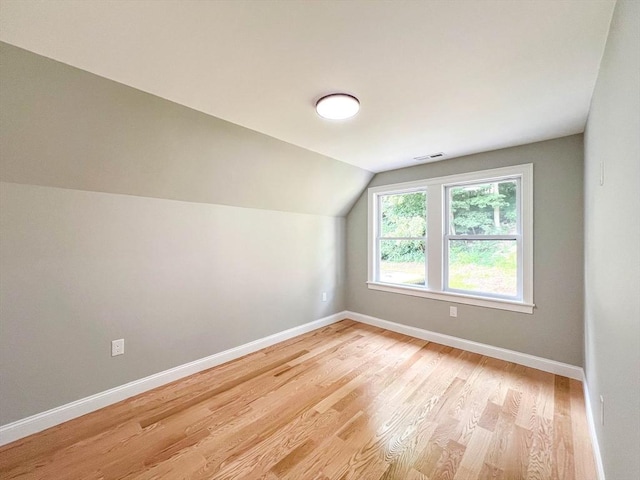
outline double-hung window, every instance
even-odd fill
[[[369,288],[378,290],[529,313],[533,311],[533,166],[529,164],[378,187],[369,188]]]

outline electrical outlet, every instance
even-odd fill
[[[605,416],[604,407],[604,399],[602,395],[600,395],[600,415],[601,425],[604,425],[604,414]]]
[[[450,306],[450,317],[457,317],[457,307],[453,306]]]
[[[327,297],[327,292],[322,292],[322,301],[325,302],[327,301],[328,295]]]
[[[124,339],[120,339],[116,340],[111,341],[111,357],[116,356],[125,354],[124,353]]]

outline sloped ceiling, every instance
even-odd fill
[[[0,12],[0,39],[6,42],[338,160],[375,172],[416,164],[412,157],[444,151],[448,158],[583,132],[615,1],[611,0],[575,1],[571,0],[365,1],[93,1],[41,1],[3,0]],[[358,96],[363,106],[359,115],[349,121],[333,122],[320,119],[312,109],[318,97],[340,90]]]
[[[0,41],[0,181],[225,205],[319,215],[342,216],[346,214],[373,174],[368,171],[211,116],[10,45]]]

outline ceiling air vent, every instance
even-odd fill
[[[443,158],[446,155],[442,152],[438,153],[416,157],[414,157],[414,161],[419,161],[435,160]]]

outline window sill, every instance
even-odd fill
[[[414,287],[388,284],[377,282],[367,282],[369,289],[420,297],[443,301],[465,304],[489,308],[512,311],[522,313],[533,314],[534,304],[508,300],[496,299],[475,296],[449,292],[436,292]]]

